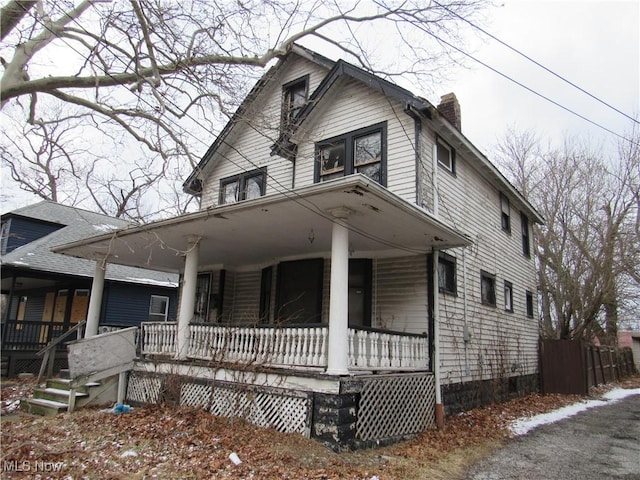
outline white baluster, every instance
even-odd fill
[[[367,356],[367,345],[369,342],[370,332],[362,330],[357,332],[358,342],[358,353],[357,362],[358,366],[365,367],[369,367],[370,365]]]
[[[400,337],[396,336],[390,336],[390,340],[392,348],[391,361],[391,366],[395,367],[400,366]]]

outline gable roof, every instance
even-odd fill
[[[92,278],[95,272],[95,261],[75,258],[52,252],[51,247],[84,239],[130,226],[131,222],[49,201],[44,201],[3,214],[2,220],[15,216],[64,225],[65,226],[39,239],[19,247],[0,258],[0,265],[4,268],[11,267],[21,270]],[[136,284],[156,285],[166,287],[178,287],[178,275],[146,269],[119,265],[109,263],[105,278],[114,281]]]
[[[201,195],[202,181],[199,176],[213,159],[216,151],[223,145],[227,143],[227,139],[233,128],[244,116],[250,104],[258,97],[270,80],[282,67],[291,54],[295,54],[312,62],[325,67],[328,69],[332,68],[335,62],[319,54],[297,44],[293,44],[287,54],[280,58],[277,64],[271,68],[259,79],[228,122],[209,148],[207,150],[198,164],[190,175],[183,183],[183,191],[196,196]]]
[[[201,182],[198,176],[213,157],[217,149],[226,142],[227,137],[248,106],[267,85],[277,69],[281,68],[290,54],[294,53],[331,68],[325,77],[308,99],[307,103],[294,119],[291,130],[281,135],[270,152],[288,158],[295,152],[295,146],[290,140],[323,100],[332,98],[328,93],[339,80],[346,77],[354,79],[387,97],[401,102],[409,115],[425,120],[431,124],[432,128],[455,148],[466,153],[476,161],[469,162],[480,174],[506,193],[513,199],[513,203],[534,222],[543,223],[544,219],[528,201],[482,152],[440,113],[436,107],[427,100],[416,95],[404,88],[342,60],[334,62],[295,44],[291,51],[280,60],[278,64],[267,72],[260,80],[208,150],[198,166],[184,184],[185,192],[197,194],[193,184],[197,180]],[[200,182],[197,187],[202,188]]]

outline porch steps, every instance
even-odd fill
[[[71,379],[68,378],[68,371],[62,370],[60,373],[60,377],[48,379],[44,387],[35,387],[32,398],[21,400],[20,409],[26,412],[38,415],[47,416],[53,416],[68,410],[70,393],[70,387]],[[100,394],[105,390],[103,382],[90,382],[76,389],[75,406],[78,408],[85,406],[94,400],[100,398]],[[107,379],[107,386],[111,382]]]

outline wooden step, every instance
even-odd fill
[[[31,399],[21,400],[20,407],[21,410],[32,414],[47,416],[53,416],[67,410],[69,404],[57,401],[38,398],[29,398]]]
[[[48,387],[46,388],[35,388],[33,394],[34,398],[39,399],[43,399],[55,401],[64,402],[68,405],[69,398],[70,394],[70,390],[66,389],[61,389]],[[89,393],[77,391],[76,394],[76,398],[79,399],[88,396]]]

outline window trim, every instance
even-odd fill
[[[456,176],[456,153],[455,149],[451,146],[444,140],[443,140],[439,135],[436,139],[436,156],[437,164],[452,175]],[[441,146],[449,152],[449,156],[451,165],[450,166],[445,164],[440,161],[440,157],[438,154],[438,150]]]
[[[496,276],[481,269],[480,274],[480,299],[482,304],[486,306],[493,307],[497,307],[496,294]],[[485,296],[483,293],[483,287],[485,279],[491,282],[493,293],[492,297],[485,300]]]
[[[439,292],[445,294],[450,295],[457,296],[457,258],[445,252],[440,251],[438,257],[438,288]],[[439,268],[440,264],[447,265],[447,264],[451,267],[452,271],[453,283],[453,288],[451,289],[446,286],[441,285],[441,276]]]
[[[527,216],[521,212],[521,223],[522,245],[522,252],[525,257],[530,258],[531,256],[531,246],[530,237],[531,239],[530,230],[530,224],[529,220]]]
[[[526,312],[527,317],[532,318],[534,317],[534,309],[533,296],[533,292],[526,290],[525,294],[525,298]]]
[[[381,140],[380,179],[380,185],[387,186],[387,122],[385,121],[343,134],[316,142],[315,146],[314,179],[314,183],[318,183],[322,182],[320,153],[322,149],[340,142],[344,141],[345,145],[345,160],[343,170],[343,176],[354,174],[356,168],[355,163],[354,146],[356,139],[378,132],[380,132]]]
[[[506,312],[514,313],[513,298],[513,284],[505,280],[504,283],[504,308]]]
[[[227,205],[246,200],[245,195],[245,189],[247,180],[257,177],[261,177],[262,181],[260,182],[261,196],[266,195],[266,185],[267,169],[265,167],[254,170],[227,177],[220,179],[219,190],[219,205]],[[235,202],[225,202],[224,186],[238,181],[238,186],[239,198],[237,198]]]
[[[499,200],[500,204],[501,220],[501,227],[504,232],[511,234],[511,208],[509,199],[504,193],[500,192]],[[506,211],[504,210],[506,206]]]
[[[280,132],[285,133],[293,123],[296,115],[292,115],[291,113],[293,109],[290,95],[293,90],[300,85],[304,85],[305,95],[305,101],[303,105],[299,107],[298,112],[302,110],[309,100],[309,81],[310,75],[306,74],[282,85],[282,100],[281,115]]]
[[[148,312],[149,321],[163,321],[165,322],[168,320],[169,306],[170,299],[169,296],[152,294],[150,297],[150,300]],[[151,309],[154,297],[155,298],[165,299],[165,310],[164,314],[156,313],[152,313]],[[161,316],[165,317],[161,320],[155,319]],[[152,320],[152,315],[154,316]]]

